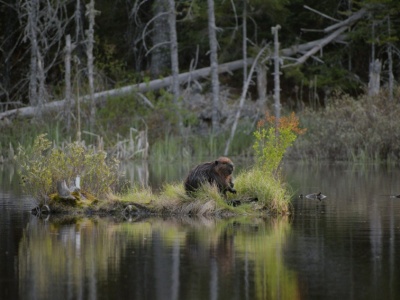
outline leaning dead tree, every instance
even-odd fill
[[[231,132],[230,136],[227,141],[224,152],[224,155],[228,155],[230,147],[230,145],[234,137],[242,109],[243,109],[244,103],[246,96],[252,77],[254,71],[257,65],[260,58],[267,49],[267,46],[266,46],[260,50],[253,62],[247,78],[243,88],[242,93],[240,98],[239,107],[236,113],[233,125],[232,124]]]

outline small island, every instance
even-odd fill
[[[278,123],[273,117],[266,116],[266,122],[260,122],[254,136],[255,164],[238,174],[233,174],[233,162],[228,158],[224,157],[214,162],[205,163],[196,167],[217,168],[223,175],[222,182],[201,177],[199,182],[206,182],[202,184],[195,182],[195,190],[190,189],[186,179],[186,189],[184,182],[166,183],[160,192],[155,193],[148,187],[134,186],[127,188],[121,180],[118,160],[108,157],[106,152],[86,146],[80,142],[71,142],[62,149],[54,146],[45,135],[39,135],[30,149],[19,148],[16,158],[24,190],[36,200],[37,204],[32,212],[37,215],[59,214],[78,215],[113,215],[117,214],[128,215],[189,215],[222,217],[253,214],[272,215],[289,214],[291,196],[285,184],[281,179],[279,167],[285,152],[302,132],[298,126],[299,124],[295,114],[286,117],[282,117]],[[222,168],[224,163],[229,165],[229,172]],[[279,127],[279,135],[276,134],[276,123]],[[199,169],[194,170],[198,177]]]

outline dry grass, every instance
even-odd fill
[[[326,108],[318,111],[305,110],[300,116],[301,123],[307,130],[303,137],[297,140],[294,147],[290,152],[290,158],[309,160],[313,159],[338,161],[338,160],[364,163],[373,162],[397,162],[400,158],[400,145],[398,141],[400,137],[400,107],[396,101],[391,102],[382,94],[373,98],[365,96],[355,99],[347,95],[339,95],[330,100]]]

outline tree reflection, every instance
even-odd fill
[[[121,298],[128,295],[133,298],[164,299],[298,299],[299,295],[297,275],[285,267],[283,260],[283,250],[287,236],[290,232],[290,225],[287,218],[271,219],[236,219],[224,220],[190,217],[167,219],[155,218],[137,222],[119,222],[113,219],[96,218],[64,219],[45,221],[33,217],[24,232],[19,248],[19,286],[21,298],[30,294],[34,298],[52,298],[65,294],[65,298],[84,299]]]

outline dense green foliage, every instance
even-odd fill
[[[88,149],[78,142],[68,144],[65,149],[60,149],[56,147],[52,147],[52,143],[43,135],[39,135],[35,140],[31,148],[19,147],[16,159],[18,163],[22,181],[22,186],[25,192],[31,195],[38,201],[46,203],[51,194],[57,193],[57,182],[65,180],[69,186],[75,179],[79,175],[81,179],[81,190],[98,198],[106,198],[118,181],[118,161],[114,160],[106,161],[106,152],[93,149]]]
[[[286,116],[277,119],[267,113],[264,119],[260,120],[258,124],[257,129],[254,133],[255,141],[253,145],[257,164],[264,172],[272,174],[277,172],[285,153],[293,144],[299,135],[304,133],[305,130],[299,128],[299,121],[295,114],[293,113],[286,117]]]

